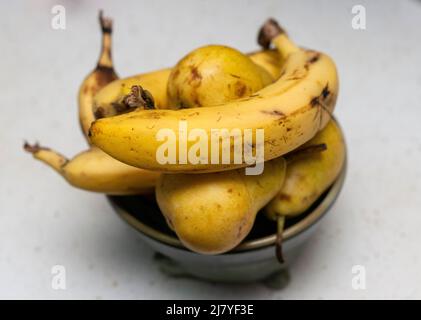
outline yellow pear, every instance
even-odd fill
[[[338,176],[343,166],[345,159],[345,149],[344,138],[341,130],[335,120],[331,120],[326,127],[302,147],[303,148],[314,145],[321,144],[325,144],[327,148],[325,151],[312,154],[295,159],[292,156],[288,161],[284,186],[275,198],[269,203],[265,209],[270,218],[275,219],[280,216],[296,216],[306,211],[323,193],[334,181]]]
[[[183,244],[193,251],[204,254],[219,254],[230,250],[235,247],[247,236],[253,225],[257,213],[263,207],[278,193],[283,184],[286,167],[286,161],[281,157],[265,163],[263,173],[259,175],[245,175],[245,169],[240,169],[223,172],[196,175],[188,174],[163,174],[156,185],[156,197],[158,204],[166,219],[168,224],[176,233]]]
[[[235,49],[226,46],[216,45],[209,45],[195,50],[184,57],[173,69],[169,77],[167,89],[169,101],[171,108],[186,108],[218,105],[230,101],[248,96],[274,81],[272,77],[265,69],[258,65],[248,56]]]

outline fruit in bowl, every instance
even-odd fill
[[[344,173],[345,159],[345,146],[343,134],[333,116],[338,92],[338,78],[334,62],[329,56],[318,51],[305,49],[296,45],[273,19],[268,20],[260,30],[258,40],[263,49],[246,55],[229,46],[209,45],[190,52],[173,67],[118,79],[111,60],[111,40],[112,22],[101,15],[100,19],[103,36],[103,46],[97,67],[84,79],[79,94],[79,116],[82,128],[90,148],[70,160],[52,150],[35,145],[26,144],[24,149],[57,171],[72,185],[90,191],[100,192],[109,195],[117,208],[121,196],[132,198],[138,195],[152,195],[156,215],[168,224],[171,235],[182,246],[211,259],[238,250],[246,242],[257,221],[264,220],[276,230],[276,257],[283,263],[282,240],[292,221],[306,214],[335,184]]]

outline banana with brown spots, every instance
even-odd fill
[[[93,98],[97,92],[111,82],[119,78],[118,77],[113,66],[111,51],[112,20],[108,18],[103,17],[102,11],[100,11],[99,18],[102,34],[102,43],[100,55],[96,68],[85,78],[80,87],[78,95],[79,113],[79,120],[82,131],[87,138],[90,125],[95,119],[93,107]]]
[[[245,160],[241,163],[211,163],[211,153],[199,163],[175,163],[161,164],[157,156],[157,151],[163,143],[156,138],[159,131],[165,128],[177,133],[182,120],[187,121],[187,137],[193,129],[203,129],[207,134],[209,147],[211,143],[211,129],[251,129],[254,133],[258,129],[264,129],[264,161],[271,160],[292,151],[315,136],[318,131],[324,128],[330,119],[335,105],[338,92],[338,78],[335,64],[330,57],[322,53],[297,47],[272,19],[262,29],[260,40],[263,45],[274,44],[279,53],[279,57],[284,63],[278,80],[246,98],[228,102],[219,106],[172,110],[136,110],[126,114],[98,120],[93,123],[90,130],[90,138],[93,144],[120,161],[141,168],[166,172],[211,172],[227,170],[247,166]],[[187,150],[197,141],[187,141]],[[176,136],[176,145],[180,144],[180,136]],[[235,156],[231,150],[231,160]],[[218,153],[222,153],[222,144]],[[242,137],[244,142],[244,130]]]
[[[68,159],[56,151],[37,145],[30,145],[25,142],[24,149],[32,154],[35,158],[45,163],[61,175],[67,181],[73,186],[84,190],[103,193],[113,195],[123,195],[146,194],[153,193],[154,188],[157,180],[160,175],[158,172],[154,172],[133,167],[120,162],[112,158],[99,149],[95,147],[80,153],[72,159]]]

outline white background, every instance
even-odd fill
[[[119,298],[275,298],[421,298],[421,102],[421,1],[156,1],[1,1],[0,8],[0,263],[0,298],[80,298],[84,299]],[[113,59],[120,77],[172,65],[187,52],[201,45],[212,43],[226,44],[247,52],[256,49],[255,37],[258,28],[267,17],[273,16],[284,26],[298,44],[328,52],[337,62],[342,83],[336,114],[345,130],[349,151],[349,170],[345,186],[339,200],[291,270],[291,283],[282,290],[271,290],[260,284],[237,286],[211,284],[194,280],[170,278],[157,270],[152,251],[140,240],[138,234],[117,217],[102,196],[73,189],[55,173],[22,151],[23,139],[53,147],[71,157],[86,147],[77,122],[76,94],[83,77],[95,66],[100,43],[97,11],[100,7],[115,20]],[[51,287],[51,267],[56,264],[65,265],[67,272],[67,291],[54,291]],[[361,3],[367,8],[367,31],[351,29],[351,7]],[[367,290],[356,291],[351,288],[352,265],[365,265],[367,272]],[[67,8],[67,30],[51,29],[51,8],[58,3]]]

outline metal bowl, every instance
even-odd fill
[[[275,256],[276,223],[267,219],[263,214],[258,214],[251,232],[239,246],[227,253],[219,255],[201,255],[186,249],[166,223],[153,196],[108,196],[109,201],[119,216],[138,231],[143,240],[159,253],[161,268],[174,275],[188,275],[212,281],[227,282],[249,282],[263,280],[285,269],[299,253],[301,247],[315,232],[321,221],[335,201],[339,194],[345,178],[346,170],[346,165],[344,165],[340,175],[332,185],[312,206],[307,212],[295,218],[287,219],[283,236],[283,253],[286,263],[280,265]]]

